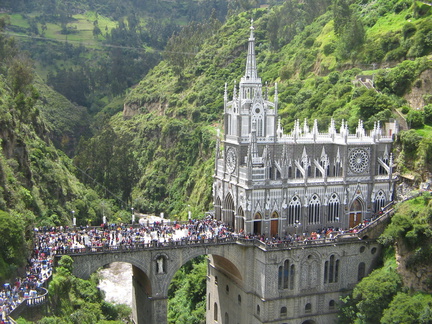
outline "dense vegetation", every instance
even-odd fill
[[[430,276],[432,237],[432,203],[431,194],[427,192],[413,200],[402,203],[396,206],[396,212],[392,219],[390,224],[380,238],[381,242],[387,247],[384,266],[374,271],[360,282],[354,289],[353,293],[342,300],[340,316],[340,323],[430,323],[432,319],[431,307],[432,303],[432,282]],[[398,265],[396,262],[394,246],[396,242],[396,254],[398,258]],[[412,276],[417,279],[413,281],[421,281],[418,285],[412,282]]]
[[[5,36],[6,19],[0,20],[0,221],[2,229],[10,229],[1,241],[0,275],[2,280],[25,262],[26,251],[31,245],[32,226],[70,225],[73,209],[79,225],[99,224],[105,214],[109,221],[128,221],[131,207],[149,213],[163,212],[171,218],[186,218],[188,208],[198,218],[211,208],[211,190],[216,129],[221,127],[224,82],[228,82],[231,96],[234,81],[243,75],[250,19],[254,19],[258,68],[271,97],[278,83],[281,123],[287,133],[296,119],[318,119],[320,129],[324,131],[332,117],[339,124],[344,118],[353,132],[360,117],[367,129],[396,117],[405,129],[397,137],[397,172],[410,174],[420,182],[431,169],[432,153],[432,98],[430,94],[432,37],[432,8],[420,1],[402,0],[289,0],[258,9],[259,2],[191,1],[20,1],[2,1],[2,11],[8,11],[8,31],[30,38],[19,38],[20,48],[29,50],[34,61],[17,48],[18,41]],[[428,318],[421,305],[429,303],[428,295],[408,291],[389,262],[370,279],[373,284],[386,277],[389,295],[370,296],[367,287],[374,287],[365,279],[347,302],[352,308],[344,313],[349,320],[374,322],[378,318],[390,322],[397,312],[411,305],[418,311],[418,318]],[[390,244],[401,234],[409,247],[413,237],[425,237],[426,244],[413,244],[409,263],[418,268],[429,251],[430,212],[426,211],[419,221],[409,213],[395,218],[403,227],[389,227],[382,240]],[[173,296],[169,316],[174,323],[179,315],[174,309],[197,306],[204,312],[201,300],[185,305],[185,299]],[[203,288],[186,276],[189,271],[197,278],[201,265],[189,265],[179,275],[198,292]],[[374,88],[355,86],[357,75],[373,76]],[[74,311],[88,312],[79,303],[73,305]],[[190,311],[191,316],[202,319],[202,313]],[[369,314],[375,304],[383,304],[373,314]],[[190,296],[188,292],[178,289],[180,296]],[[41,78],[33,72],[33,62]],[[175,279],[173,287],[182,286]],[[151,19],[156,12],[160,19]]]
[[[203,256],[187,262],[176,274],[172,280],[170,286],[168,293],[169,300],[168,309],[168,323],[205,323],[206,299],[206,283],[207,263],[205,257]]]

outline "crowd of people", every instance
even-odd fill
[[[44,228],[36,229],[39,249],[49,249],[48,253],[55,254],[84,253],[93,251],[143,248],[151,246],[161,246],[175,244],[187,244],[205,242],[228,241],[241,239],[246,240],[259,240],[262,244],[275,245],[282,243],[287,244],[319,242],[323,242],[334,239],[338,235],[356,231],[368,224],[372,220],[366,220],[353,229],[346,230],[335,227],[320,228],[310,233],[306,232],[300,233],[286,233],[281,236],[270,237],[263,234],[258,235],[248,234],[242,231],[236,232],[230,227],[223,223],[210,217],[200,220],[190,220],[186,223],[163,221],[155,221],[150,224],[133,226],[124,224],[103,224],[99,227],[74,227]]]
[[[24,301],[33,299],[44,293],[46,291],[42,287],[52,274],[52,256],[49,252],[49,249],[43,250],[36,248],[32,252],[31,256],[25,269],[25,276],[16,278],[13,282],[8,282],[4,283],[0,292],[0,324],[9,323],[9,314],[19,305]]]
[[[172,242],[191,241],[199,241],[203,239],[224,238],[232,235],[233,231],[223,223],[208,217],[202,220],[192,220],[186,223],[156,221],[148,225],[133,226],[121,224],[104,224],[100,227],[56,228],[45,229],[47,228],[35,229],[37,233],[38,243],[41,247],[50,249],[50,253],[57,254],[64,254],[70,252],[76,252],[94,250],[101,248],[109,248],[113,249],[125,247],[147,246],[157,244],[163,244]]]

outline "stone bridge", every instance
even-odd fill
[[[183,241],[166,244],[151,244],[138,247],[106,248],[97,248],[85,251],[81,250],[67,253],[74,259],[73,274],[78,277],[86,279],[100,268],[114,262],[126,262],[132,264],[133,274],[133,316],[136,323],[167,323],[167,300],[169,285],[176,272],[188,261],[202,255],[212,255],[216,262],[217,266],[222,268],[240,281],[244,280],[245,275],[242,271],[245,265],[255,258],[255,245],[262,245],[256,240],[230,239],[232,240],[203,240],[198,242],[190,241]],[[62,256],[57,254],[57,258]]]
[[[271,296],[277,288],[278,277],[277,277],[279,261],[289,256],[297,262],[300,270],[300,265],[313,259],[316,264],[320,264],[320,260],[328,259],[330,254],[334,253],[346,259],[340,272],[352,277],[342,281],[332,288],[332,292],[353,288],[352,282],[357,282],[357,273],[352,271],[349,266],[351,262],[355,263],[355,268],[360,260],[367,265],[367,272],[371,271],[375,262],[375,258],[379,253],[374,256],[366,254],[359,256],[359,244],[375,250],[380,249],[377,244],[359,240],[357,236],[351,236],[341,239],[310,241],[299,243],[288,243],[268,245],[256,240],[248,240],[236,239],[225,241],[196,242],[188,244],[184,242],[176,244],[152,246],[147,246],[143,248],[101,249],[95,249],[86,252],[68,253],[74,260],[73,274],[78,277],[86,279],[100,268],[113,262],[126,262],[132,264],[133,274],[133,316],[135,323],[153,323],[158,324],[167,322],[167,302],[169,285],[176,272],[188,261],[198,256],[209,255],[208,276],[208,282],[210,279],[209,272],[216,268],[220,275],[221,289],[224,293],[225,282],[228,280],[250,296],[261,299],[272,298]],[[298,288],[292,292],[293,297],[304,294],[305,291],[298,282]],[[309,287],[306,296],[315,292],[320,295],[319,288]],[[298,281],[305,279],[299,276]],[[217,294],[222,295],[222,291]]]
[[[155,323],[159,324],[167,322],[167,302],[169,285],[176,272],[188,261],[202,255],[209,256],[207,279],[207,310],[212,309],[211,305],[218,303],[216,311],[207,311],[207,323],[217,323],[215,319],[232,314],[230,321],[247,324],[276,322],[271,314],[276,314],[278,305],[284,305],[284,318],[277,323],[328,323],[336,319],[337,310],[334,306],[341,296],[348,293],[358,281],[373,270],[379,258],[381,246],[375,241],[394,211],[390,208],[379,218],[355,233],[348,233],[329,238],[296,242],[264,243],[255,239],[246,239],[234,236],[224,239],[205,239],[197,241],[186,240],[177,242],[144,244],[125,246],[91,248],[79,249],[66,252],[74,259],[73,274],[78,277],[86,279],[100,268],[114,262],[126,262],[132,264],[133,276],[133,318],[136,323]],[[270,308],[265,313],[268,319],[252,314],[250,307],[260,309],[260,305]],[[289,260],[291,283],[284,282],[284,268]],[[62,255],[56,255],[57,261]]]

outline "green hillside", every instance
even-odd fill
[[[0,260],[0,281],[15,275],[16,268],[25,265],[31,247],[32,231],[35,226],[64,226],[71,225],[71,213],[73,209],[82,225],[92,222],[100,222],[103,210],[107,213],[121,217],[125,216],[115,201],[101,199],[95,191],[82,184],[76,177],[76,168],[69,157],[63,152],[55,148],[51,139],[58,139],[64,135],[66,141],[69,132],[73,131],[70,127],[87,128],[89,123],[85,121],[86,115],[81,108],[74,105],[35,78],[30,60],[19,51],[12,40],[0,33],[0,206],[0,213],[2,233]],[[5,26],[0,18],[0,31]],[[55,133],[63,129],[63,134]],[[68,147],[66,142],[61,144]]]

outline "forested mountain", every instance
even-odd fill
[[[227,81],[230,97],[235,83],[243,74],[251,18],[255,29],[258,72],[267,85],[268,94],[272,96],[278,83],[280,122],[287,133],[296,119],[318,119],[319,129],[325,129],[333,117],[338,124],[345,120],[353,132],[360,117],[368,130],[372,129],[375,122],[397,117],[403,130],[398,136],[395,152],[398,172],[419,183],[430,175],[432,152],[432,97],[430,93],[432,74],[430,56],[432,49],[432,10],[428,3],[409,0],[292,0],[260,6],[259,2],[129,1],[3,1],[0,40],[0,140],[0,226],[14,230],[2,240],[1,271],[3,278],[23,262],[33,225],[70,225],[73,209],[79,225],[100,223],[104,213],[110,221],[127,221],[131,207],[146,213],[165,213],[168,217],[186,219],[189,207],[196,218],[212,207],[211,196],[216,134],[222,123],[224,85]],[[421,245],[430,246],[430,200],[426,198],[409,212],[410,218],[396,217],[399,226],[384,236],[383,242],[390,246],[401,237],[406,237],[407,256],[415,258],[411,272],[415,272],[426,252],[420,249]],[[344,312],[347,322],[358,320],[373,324],[376,318],[362,318],[372,310],[361,303],[366,288],[360,287],[348,301]],[[393,257],[386,266],[395,281],[389,284],[395,288],[383,304],[396,311],[400,302],[410,298],[403,288]],[[384,317],[393,314],[383,308],[377,314]],[[17,48],[17,44],[31,54],[33,61]],[[429,303],[429,299],[417,296],[421,306]],[[6,31],[18,35],[15,40],[2,33]],[[412,289],[431,289],[425,283]],[[367,299],[372,308],[377,300]],[[88,27],[81,29],[80,23],[85,21]],[[35,61],[37,75],[31,69]]]
[[[14,40],[3,35],[4,20],[0,18],[0,183],[0,225],[2,229],[0,260],[0,280],[13,274],[15,269],[25,263],[31,245],[33,226],[44,226],[67,225],[71,223],[71,214],[72,210],[82,215],[83,221],[100,218],[104,207],[109,214],[119,211],[120,207],[112,201],[101,200],[96,192],[82,184],[75,175],[77,169],[65,153],[55,148],[50,138],[52,122],[68,124],[64,119],[73,118],[75,127],[88,128],[87,113],[69,102],[62,96],[45,85],[34,75],[32,63],[29,58],[18,50]],[[73,131],[63,124],[64,135]],[[117,217],[123,217],[120,211]]]

